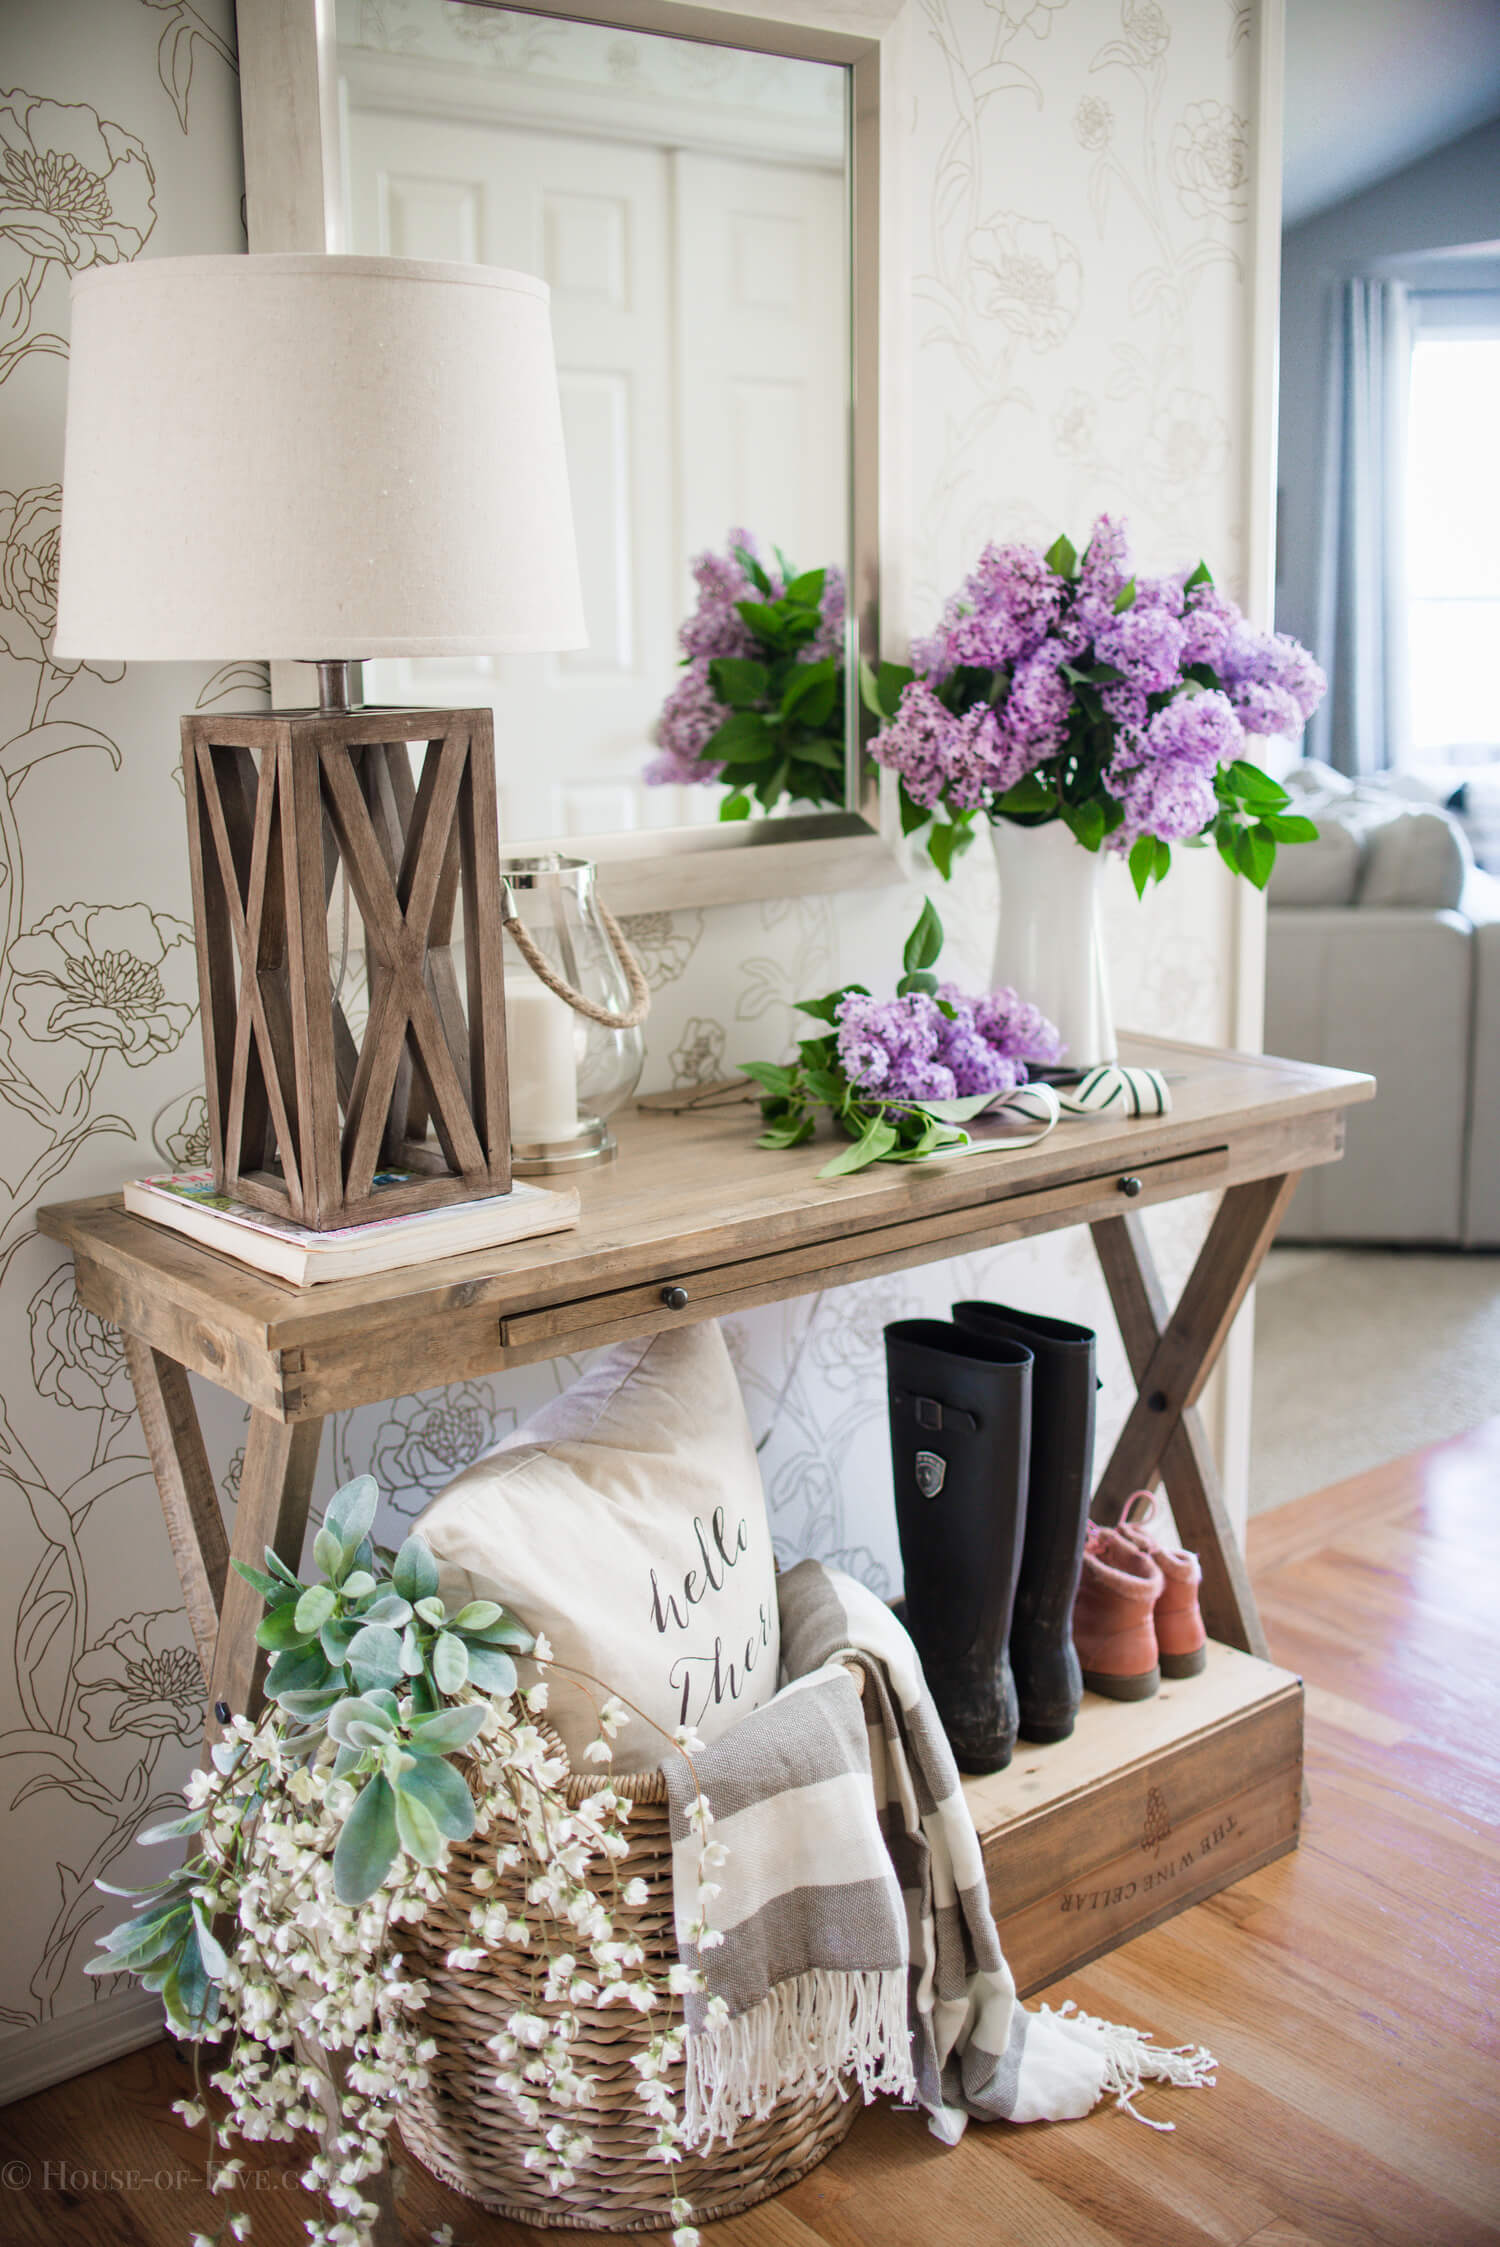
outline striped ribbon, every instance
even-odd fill
[[[1131,1117],[1166,1115],[1172,1108],[1171,1094],[1165,1076],[1151,1068],[1132,1068],[1113,1063],[1100,1065],[1087,1073],[1075,1086],[1058,1089],[1059,1106],[1066,1116],[1091,1116],[1112,1111]]]
[[[1111,1063],[1099,1065],[1070,1087],[1057,1087],[1043,1082],[1028,1084],[988,1106],[969,1101],[923,1104],[926,1111],[945,1121],[966,1125],[979,1119],[979,1114],[1007,1125],[1003,1137],[970,1138],[966,1144],[942,1149],[932,1159],[1030,1146],[1044,1139],[1063,1118],[1091,1118],[1103,1116],[1138,1117],[1169,1114],[1172,1104],[1169,1086],[1160,1071]]]

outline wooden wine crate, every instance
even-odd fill
[[[1151,1701],[1124,1704],[1087,1694],[1071,1739],[1042,1749],[1022,1745],[1006,1771],[964,1783],[978,1830],[1000,1939],[1022,1995],[1036,1990],[1296,1847],[1302,1799],[1303,1689],[1298,1677],[1223,1645],[1210,1644],[1206,1670],[1195,1679],[1166,1683]]]

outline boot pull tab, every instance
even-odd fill
[[[955,1430],[972,1434],[979,1431],[981,1423],[977,1415],[943,1404],[940,1400],[895,1389],[891,1392],[893,1402],[902,1406],[910,1406],[917,1426],[925,1431],[937,1432]]]

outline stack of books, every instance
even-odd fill
[[[517,1180],[509,1192],[356,1226],[316,1231],[252,1207],[218,1191],[209,1171],[190,1171],[128,1182],[123,1189],[124,1206],[132,1214],[169,1228],[236,1261],[297,1287],[394,1271],[452,1256],[475,1252],[570,1228],[578,1220],[579,1198],[575,1189],[548,1190]],[[378,1175],[375,1185],[404,1183],[407,1173],[389,1172]]]

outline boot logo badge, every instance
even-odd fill
[[[915,1454],[915,1474],[918,1487],[923,1497],[929,1499],[935,1498],[941,1491],[945,1480],[947,1462],[933,1451],[923,1449]]]

